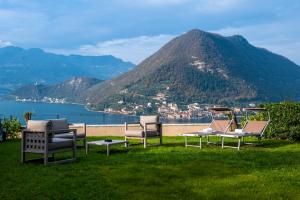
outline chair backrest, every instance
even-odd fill
[[[248,120],[243,129],[244,132],[247,132],[259,134],[263,134],[264,130],[265,130],[269,123],[269,121],[252,121]]]
[[[213,129],[215,131],[222,132],[226,132],[232,124],[232,120],[224,120],[214,119],[211,123],[209,127]]]
[[[24,146],[24,149],[22,149],[27,151],[39,153],[44,151],[45,149],[46,144],[47,146],[45,139],[45,132],[51,130],[51,121],[49,120],[28,120],[26,129],[23,131],[27,132],[25,138],[23,134],[22,138],[22,142]],[[48,142],[52,142],[52,135],[48,135]]]
[[[52,124],[50,120],[28,120],[27,123],[27,125],[26,129],[30,131],[37,132],[43,132],[51,130]]]
[[[146,123],[158,123],[159,121],[159,116],[157,115],[151,115],[147,116],[140,116],[140,123],[144,128],[145,124]],[[154,125],[149,125],[148,124],[147,129],[151,130],[155,130],[158,131],[158,125],[152,124]]]
[[[50,119],[49,121],[52,123],[51,130],[55,131],[60,130],[65,130],[69,129],[69,127],[68,120],[64,118],[60,118],[62,119]]]

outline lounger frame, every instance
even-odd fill
[[[264,133],[270,122],[271,122],[270,117],[270,112],[268,111],[267,110],[268,114],[268,120],[264,122],[266,122],[266,123],[264,127],[260,133],[250,133],[252,132],[246,133],[240,133],[242,134],[237,133],[233,133],[233,134],[225,132],[224,134],[219,134],[217,135],[221,137],[222,150],[224,148],[233,148],[239,150],[240,150],[241,144],[247,144],[252,145],[255,143],[246,143],[245,141],[245,137],[257,137],[259,142],[261,142],[262,137],[264,137]],[[234,138],[238,139],[238,142],[237,146],[234,146],[224,145],[224,139],[226,138]],[[246,116],[247,121],[243,129],[247,126],[249,122],[251,122],[248,117],[248,112]]]

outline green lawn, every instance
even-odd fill
[[[263,144],[259,146],[242,146],[241,152],[234,149],[223,149],[215,145],[204,145],[203,149],[183,147],[183,138],[177,137],[166,137],[164,141],[164,145],[160,147],[150,147],[144,150],[141,146],[132,146],[126,151],[123,146],[112,147],[111,157],[106,157],[105,148],[97,146],[91,148],[89,155],[85,158],[84,149],[78,149],[78,161],[74,163],[52,165],[47,167],[38,163],[20,164],[20,140],[0,143],[0,199],[137,199],[257,199],[300,199],[300,144],[285,141],[263,140]],[[99,138],[88,138],[94,140]]]

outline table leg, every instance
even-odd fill
[[[107,155],[108,157],[110,153],[109,150],[109,144],[105,145],[107,146]]]
[[[89,146],[90,145],[86,144],[86,156],[88,154]]]
[[[201,150],[202,148],[202,137],[201,135],[199,141],[200,139],[199,143],[200,141],[200,146],[199,144]]]

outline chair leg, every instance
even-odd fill
[[[26,155],[24,154],[26,153],[22,151],[21,154],[21,163],[23,163],[27,160],[25,160],[26,158],[25,157]]]
[[[205,136],[207,137],[207,144],[209,144],[209,135]]]
[[[147,146],[147,138],[144,138],[144,148],[148,147]]]
[[[126,149],[128,146],[128,142],[126,142],[125,145]],[[125,141],[127,141],[127,137],[125,135]]]
[[[73,147],[72,156],[73,159],[76,160],[76,142]]]
[[[86,147],[87,139],[85,136],[84,141],[84,149]]]
[[[224,148],[224,137],[221,137],[222,149]]]
[[[200,135],[199,144],[201,150],[202,148],[202,137]]]
[[[44,153],[44,165],[47,166],[48,162],[48,154],[46,153]]]
[[[160,145],[164,144],[163,143],[163,140],[161,135],[160,137]]]

